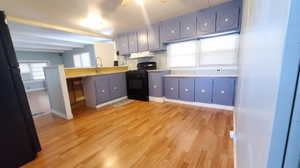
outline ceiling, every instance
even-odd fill
[[[13,43],[16,50],[19,51],[45,52],[62,53],[66,51],[71,50],[74,48],[81,48],[85,46],[83,45],[89,44],[93,44],[97,42],[104,42],[111,41],[110,39],[87,35],[85,35],[69,32],[58,30],[48,28],[40,27],[14,22],[9,21],[8,24],[12,38]]]
[[[5,0],[1,2],[1,8],[5,10],[6,14],[9,16],[30,20],[47,24],[55,25],[97,34],[108,36],[113,38],[117,33],[124,32],[146,25],[148,23],[154,23],[204,8],[222,3],[231,0],[170,0],[166,3],[161,3],[160,0],[144,0],[144,6],[143,8],[132,0],[127,6],[120,6],[121,0]],[[17,28],[12,28],[13,32],[20,33],[17,31],[23,31],[21,27],[23,27],[13,23],[10,25]],[[16,43],[22,43],[21,41]]]

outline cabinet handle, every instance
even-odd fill
[[[206,91],[207,90],[203,89],[202,88],[201,93],[205,93]]]
[[[186,30],[190,30],[190,29],[189,25],[187,28],[186,26]]]
[[[204,22],[204,26],[207,27],[208,25],[207,21],[205,24]]]
[[[185,89],[185,92],[188,92],[189,90],[190,89]]]
[[[175,30],[171,30],[171,33],[174,34],[175,32]]]
[[[228,22],[230,20],[227,18],[225,18],[225,22]]]
[[[221,94],[225,94],[225,91],[223,90],[222,89]]]
[[[170,90],[174,90],[174,88],[170,88]]]
[[[157,88],[157,85],[153,85],[153,88]]]
[[[102,93],[105,93],[105,90],[101,90]]]
[[[117,87],[112,88],[115,90],[116,90],[119,88]]]

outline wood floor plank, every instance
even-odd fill
[[[75,119],[66,121],[51,115],[51,114],[35,118],[35,121],[43,150],[38,155],[37,159],[23,166],[25,168],[89,168],[196,168],[233,168],[233,145],[228,135],[233,126],[232,113],[233,112],[172,103],[163,103],[135,101],[131,103],[120,107],[114,107],[110,106],[99,109],[93,109],[85,107],[79,107],[74,111]]]

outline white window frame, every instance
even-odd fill
[[[34,79],[33,73],[31,72],[33,72],[32,69],[31,64],[42,63],[46,63],[48,67],[50,64],[51,63],[47,60],[21,60],[20,59],[19,64],[28,64],[29,66],[29,73],[23,73],[21,71],[21,77],[22,75],[23,74],[27,74],[31,77],[30,78],[29,80],[25,80],[26,82],[35,81],[45,81],[45,79]]]
[[[187,70],[196,69],[204,67],[223,66],[237,66],[238,58],[238,54],[239,46],[238,48],[240,36],[239,34],[228,34],[229,35],[218,36],[205,39],[195,40],[192,41],[196,41],[196,45],[197,49],[196,48],[195,53],[191,53],[191,54],[195,54],[195,61],[194,65],[188,66],[172,66],[170,62],[170,61],[172,58],[172,53],[170,53],[171,49],[170,48],[171,45],[183,43],[185,42],[182,42],[170,44],[167,47],[167,66],[169,69],[180,70],[178,69]],[[236,35],[237,37],[237,39],[235,45],[236,46],[234,50],[229,51],[229,53],[231,61],[235,63],[231,64],[226,62],[230,62],[226,60],[222,61],[222,56],[223,58],[228,59],[225,56],[223,57],[222,52],[224,51],[220,51],[206,52],[201,51],[202,43],[205,40],[207,40],[215,38],[220,38],[228,36],[234,36]],[[205,59],[210,59],[209,56],[205,57],[204,55],[213,53],[213,52],[217,52],[216,53],[220,52],[221,55],[214,58],[210,58],[213,60],[210,62],[214,62],[213,59],[219,60],[221,61],[216,61],[216,63],[211,63],[203,61]],[[185,41],[188,42],[192,42],[190,41]],[[232,51],[232,57],[230,54],[231,54]],[[176,56],[176,54],[173,55]],[[223,54],[226,55],[225,53]]]
[[[87,68],[92,67],[91,56],[90,52],[81,52],[83,53],[79,53],[73,54],[73,59],[74,67],[79,68]],[[87,55],[88,53],[89,61],[88,60],[89,64],[88,66],[84,66],[83,64],[83,62],[84,64],[83,57],[86,53]],[[81,65],[76,65],[76,62],[75,57],[78,56],[79,56],[80,60],[79,64]]]

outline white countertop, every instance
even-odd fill
[[[203,74],[196,74],[192,75],[188,74],[171,74],[167,75],[164,75],[164,77],[238,77],[238,75],[234,74],[224,75],[226,74],[212,74],[214,75],[205,74],[201,75]]]

